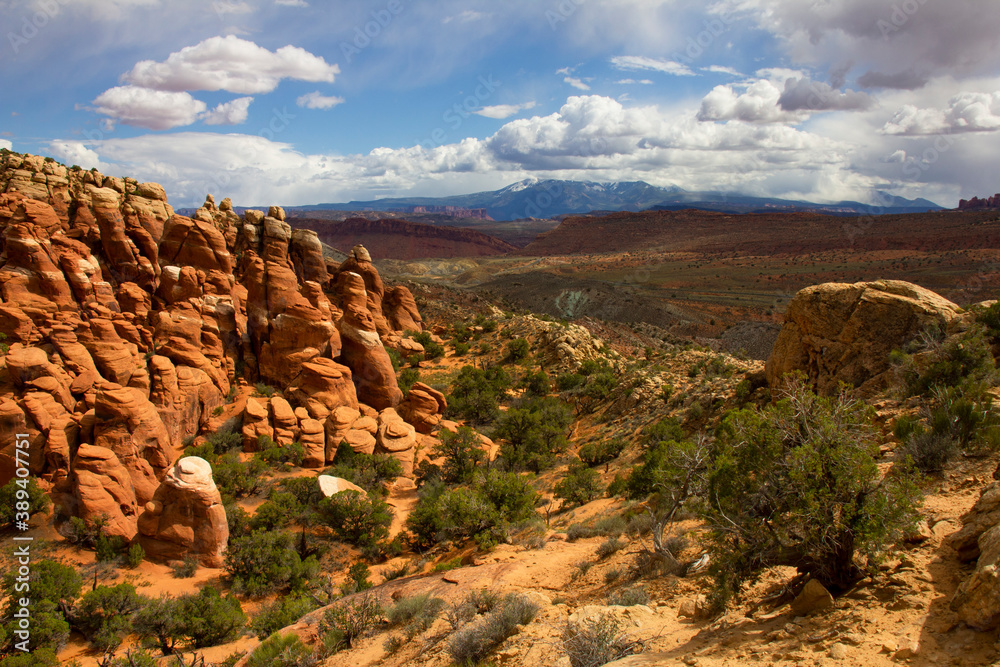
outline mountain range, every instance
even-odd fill
[[[750,196],[737,193],[712,191],[688,191],[676,186],[658,187],[641,181],[606,183],[579,181],[527,179],[498,190],[443,197],[410,197],[284,207],[289,211],[317,211],[321,210],[410,212],[432,208],[439,210],[447,208],[475,211],[482,210],[493,220],[504,221],[531,218],[556,218],[561,216],[594,212],[697,209],[733,213],[768,212],[816,212],[834,215],[893,214],[934,211],[944,208],[926,199],[911,200],[879,192],[874,193],[874,199],[883,203],[879,208],[855,200],[824,204],[805,201]]]

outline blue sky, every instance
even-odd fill
[[[877,189],[954,206],[958,198],[1000,191],[995,159],[1000,153],[1000,10],[995,0],[719,0],[704,2],[681,0],[356,0],[332,3],[298,0],[0,0],[4,36],[0,44],[0,146],[163,184],[175,207],[200,203],[209,192],[241,204],[302,204],[388,196],[456,194],[498,188],[529,177],[607,181],[638,180],[696,190],[718,189],[820,201],[869,200]]]

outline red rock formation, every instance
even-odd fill
[[[414,331],[419,332],[423,330],[423,323],[413,296],[409,289],[404,286],[396,286],[386,291],[383,306],[389,327],[395,331]]]
[[[179,460],[169,471],[138,519],[138,541],[142,546],[147,557],[154,560],[179,560],[189,555],[194,556],[206,567],[219,568],[223,563],[223,553],[228,542],[229,531],[226,514],[219,491],[214,481],[210,464],[200,457],[186,457]]]
[[[344,314],[338,325],[341,336],[343,362],[352,369],[359,400],[379,410],[398,405],[402,398],[391,362],[379,337],[374,319],[367,308],[368,298],[362,277],[354,272],[342,272],[338,279],[338,287],[341,297]]]
[[[106,534],[130,540],[135,536],[138,507],[131,473],[111,449],[81,443],[74,459],[72,482],[74,505],[72,514],[92,523],[104,517],[108,520],[105,529]]]
[[[429,434],[436,429],[440,422],[447,405],[445,397],[442,393],[423,383],[418,382],[412,386],[405,400],[399,405],[398,412],[404,419],[415,427],[417,431],[423,434]]]

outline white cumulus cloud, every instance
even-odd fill
[[[175,92],[203,90],[212,91],[223,90],[243,94],[257,94],[272,92],[284,78],[314,82],[333,82],[340,68],[301,48],[288,45],[273,52],[254,43],[232,35],[222,37],[213,37],[173,53],[163,62],[149,60],[141,61],[122,77],[123,82],[152,89]]]
[[[523,110],[528,110],[536,107],[536,102],[532,101],[517,105],[499,105],[487,106],[473,112],[478,115],[495,119],[505,119],[518,113]]]
[[[126,124],[154,130],[165,130],[194,123],[206,109],[206,104],[185,92],[166,92],[131,85],[112,88],[99,95],[94,101],[96,111]]]
[[[325,110],[330,109],[344,102],[344,98],[335,96],[324,96],[319,91],[315,91],[296,98],[296,102],[299,107],[310,109],[320,109]]]
[[[247,120],[249,107],[254,98],[249,96],[240,98],[224,103],[220,104],[213,110],[206,112],[202,118],[205,124],[210,125],[235,125],[243,123]]]
[[[890,135],[917,136],[977,132],[994,132],[1000,130],[1000,91],[992,93],[964,92],[951,98],[945,109],[921,108],[911,105],[904,105],[882,128],[882,133]]]

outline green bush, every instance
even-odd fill
[[[479,369],[472,366],[464,366],[453,384],[451,394],[448,398],[448,415],[461,418],[473,423],[489,423],[495,420],[500,412],[498,407],[503,401],[512,383],[510,376],[500,366],[486,369]]]
[[[157,647],[165,656],[172,653],[181,642],[195,649],[223,644],[236,639],[246,625],[246,617],[238,601],[232,596],[223,597],[213,586],[207,586],[196,593],[173,598],[166,596],[154,599],[146,599],[131,620],[132,629],[138,637]]]
[[[444,457],[444,463],[441,469],[440,478],[448,484],[463,484],[472,482],[476,472],[486,460],[486,454],[483,450],[483,445],[477,433],[471,428],[463,426],[454,432],[446,429],[441,431],[439,436],[440,442],[436,449],[438,455]]]
[[[506,355],[512,362],[517,363],[526,359],[530,353],[530,344],[528,340],[524,338],[517,338],[507,343],[506,348]]]
[[[125,565],[128,567],[133,569],[139,566],[145,558],[145,552],[143,548],[139,543],[134,543],[127,551],[125,555]]]
[[[558,376],[556,380],[557,389],[561,392],[571,391],[581,386],[586,382],[586,378],[584,375],[577,373],[565,373]]]
[[[263,488],[265,483],[264,473],[268,470],[268,464],[258,457],[254,457],[244,463],[237,452],[230,451],[209,462],[213,469],[213,478],[224,500],[229,499],[241,499],[255,494]]]
[[[991,349],[983,329],[975,327],[958,336],[943,339],[943,334],[937,330],[928,330],[905,351],[895,351],[891,354],[890,359],[907,395],[930,395],[935,388],[959,387],[969,384],[994,383],[997,378],[997,372]]]
[[[268,638],[275,632],[294,623],[307,614],[317,608],[317,603],[310,597],[302,595],[292,595],[280,597],[271,603],[263,605],[254,617],[250,624],[251,631],[261,640]]]
[[[516,474],[487,469],[480,472],[472,486],[449,489],[442,483],[427,484],[422,488],[418,502],[407,519],[406,526],[411,535],[411,542],[418,548],[429,548],[443,539],[456,540],[475,538],[481,546],[488,547],[506,539],[510,526],[534,516],[534,505],[538,496],[527,480]]]
[[[196,573],[199,565],[198,560],[194,557],[189,555],[172,565],[172,570],[174,578],[192,578]]]
[[[408,393],[414,384],[420,380],[420,373],[418,369],[414,368],[407,368],[400,372],[397,383],[401,391]]]
[[[603,490],[598,474],[582,462],[570,467],[566,475],[553,489],[554,496],[562,500],[566,506],[583,505],[600,496]]]
[[[571,410],[567,404],[555,398],[547,399],[531,399],[523,401],[516,407],[512,407],[498,420],[493,436],[502,441],[500,465],[509,469],[530,470],[537,473],[553,465],[556,455],[564,451],[568,445],[566,435],[572,420]]]
[[[26,479],[20,478],[12,479],[0,489],[0,528],[5,528],[13,526],[19,515],[25,515],[19,518],[28,521],[37,514],[46,511],[52,505],[48,496],[38,484],[35,478],[30,477]]]
[[[142,608],[143,602],[131,584],[123,583],[112,587],[100,586],[84,595],[73,611],[72,623],[94,646],[105,653],[112,652],[119,646],[131,629],[131,617]]]
[[[277,468],[285,464],[296,466],[300,466],[305,454],[304,446],[298,442],[280,445],[264,434],[258,437],[258,450],[253,458],[259,459],[272,468]]]
[[[608,605],[617,606],[624,606],[647,605],[650,601],[650,597],[646,589],[639,587],[633,587],[620,590],[608,596]]]
[[[345,596],[370,589],[374,586],[369,579],[371,573],[369,568],[364,562],[355,562],[348,570],[347,576],[345,580],[341,585],[341,591]]]
[[[596,466],[606,464],[615,459],[623,452],[627,444],[622,438],[614,438],[597,444],[589,443],[582,446],[578,452],[578,456],[582,462],[589,466]]]
[[[82,586],[81,576],[74,568],[48,559],[32,561],[27,583],[30,587],[28,611],[32,618],[30,645],[34,653],[59,651],[63,648],[70,634],[70,626],[64,612],[79,596]],[[6,601],[0,621],[0,653],[4,652],[16,639],[11,633],[15,626],[14,613],[20,610],[19,602],[24,595],[23,582],[18,582],[13,569],[3,576],[3,597]]]
[[[455,356],[464,356],[468,354],[470,350],[470,344],[463,342],[456,342],[454,345]]]
[[[391,627],[404,626],[407,637],[411,639],[415,636],[427,630],[444,609],[445,603],[443,599],[424,593],[400,600],[386,610],[386,616]]]
[[[275,393],[275,388],[262,382],[258,382],[255,386],[255,395],[261,397],[272,397]]]
[[[876,462],[879,455],[871,422],[871,408],[844,395],[831,399],[818,397],[800,383],[791,385],[782,401],[762,409],[742,410],[730,414],[720,427],[714,457],[707,474],[709,502],[704,513],[711,527],[710,540],[714,547],[713,568],[717,584],[716,601],[719,605],[766,568],[789,564],[834,590],[848,587],[861,575],[855,559],[858,554],[873,562],[912,525],[918,493],[909,475],[896,468],[883,477]]]
[[[333,467],[329,468],[324,474],[345,479],[364,489],[370,494],[375,494],[385,497],[388,492],[385,487],[391,484],[403,474],[403,468],[399,460],[391,456],[380,454],[369,455],[361,453],[356,453],[350,446],[342,446],[338,448]]]
[[[617,537],[610,537],[598,547],[596,554],[600,560],[608,558],[622,549],[626,546],[626,543]]]
[[[447,649],[452,659],[459,665],[474,665],[480,663],[504,641],[518,632],[518,626],[529,624],[538,613],[539,607],[521,594],[509,594],[497,606],[477,621],[466,626],[454,633],[448,642]]]
[[[253,532],[262,530],[271,531],[288,526],[297,521],[304,509],[294,494],[278,491],[271,491],[268,500],[258,507],[250,522]]]
[[[261,596],[275,590],[298,589],[318,571],[313,556],[303,561],[293,546],[293,537],[286,532],[264,531],[230,539],[224,555],[224,569],[232,579],[234,592],[251,596]]]
[[[376,595],[368,593],[351,600],[334,605],[325,612],[320,628],[324,645],[332,652],[353,647],[355,641],[374,632],[382,619],[383,609]]]
[[[246,667],[314,667],[319,661],[312,648],[306,646],[298,636],[292,633],[281,635],[275,635],[269,638],[256,648],[247,660]]]
[[[551,389],[551,383],[547,374],[543,371],[529,371],[522,377],[521,386],[524,390],[526,396],[533,397],[543,397],[547,395]]]
[[[382,498],[349,490],[335,494],[319,503],[318,513],[321,521],[329,528],[337,539],[361,547],[372,547],[388,538],[388,529],[392,521],[392,511]]]

